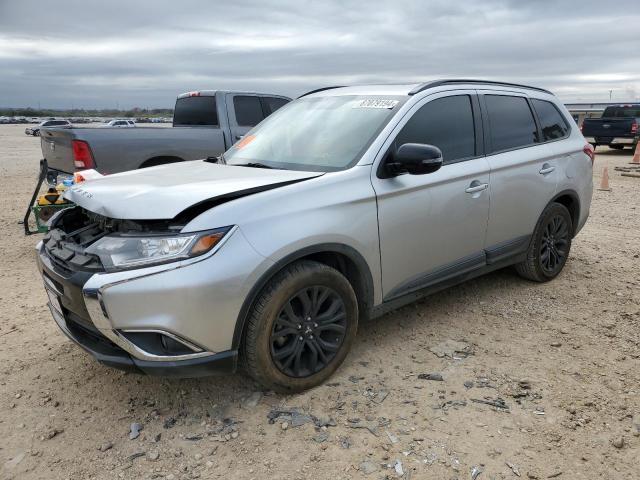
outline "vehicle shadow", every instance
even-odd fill
[[[168,415],[181,416],[188,415],[194,422],[226,412],[238,406],[254,392],[263,391],[262,387],[241,371],[234,375],[187,379],[178,379],[129,374],[98,365],[92,358],[74,352],[73,360],[65,366],[65,374],[77,379],[87,377],[87,369],[92,373],[87,383],[74,382],[78,398],[89,398],[97,409],[117,409],[130,408],[135,405],[152,407]],[[375,352],[397,350],[406,332],[422,332],[425,322],[429,322],[429,333],[438,336],[450,334],[452,317],[448,313],[460,308],[461,303],[467,305],[492,302],[497,292],[502,296],[532,284],[519,278],[512,269],[507,268],[444,290],[375,319],[362,322],[353,348],[342,367],[335,373],[332,382],[345,382],[357,369],[360,373],[367,357],[380,358]],[[270,404],[303,401],[306,394],[287,395],[265,392],[271,397]],[[411,355],[413,351],[407,350],[406,355]]]
[[[605,155],[615,157],[621,157],[632,156],[634,153],[634,149],[630,148],[617,149],[613,149],[606,147],[598,146],[595,151],[596,156],[599,155]]]

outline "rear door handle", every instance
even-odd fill
[[[471,185],[464,191],[467,193],[471,194],[479,192],[484,190],[488,188],[488,183],[480,183],[477,181],[475,181],[471,183]]]
[[[542,168],[539,172],[541,175],[545,175],[550,173],[554,171],[555,169],[555,167],[548,164],[544,164]]]

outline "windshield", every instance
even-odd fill
[[[631,105],[627,106],[608,107],[604,110],[603,114],[603,118],[631,118],[640,117],[640,105]]]
[[[231,165],[250,164],[282,169],[318,171],[336,171],[351,167],[356,163],[369,145],[398,109],[406,97],[394,96],[354,96],[302,98],[285,106],[269,117],[252,130],[224,154],[224,162]]]

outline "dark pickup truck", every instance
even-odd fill
[[[199,91],[180,94],[176,101],[173,120],[173,128],[143,127],[131,128],[101,127],[41,128],[41,147],[43,156],[47,161],[49,169],[69,173],[79,170],[94,169],[103,174],[110,174],[163,164],[218,156],[228,149],[248,131],[269,115],[290,101],[286,96],[248,92],[214,91]]]
[[[586,140],[595,147],[599,145],[605,145],[615,149],[622,149],[626,146],[635,149],[640,137],[640,104],[629,104],[625,105],[610,106],[605,109],[601,118],[589,118],[585,119],[582,128],[582,133]]]

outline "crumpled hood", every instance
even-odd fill
[[[65,192],[64,197],[90,211],[110,218],[136,220],[172,219],[186,209],[204,201],[230,196],[235,197],[257,192],[322,175],[321,172],[295,171],[220,165],[199,160],[165,165],[116,174],[74,185]]]

